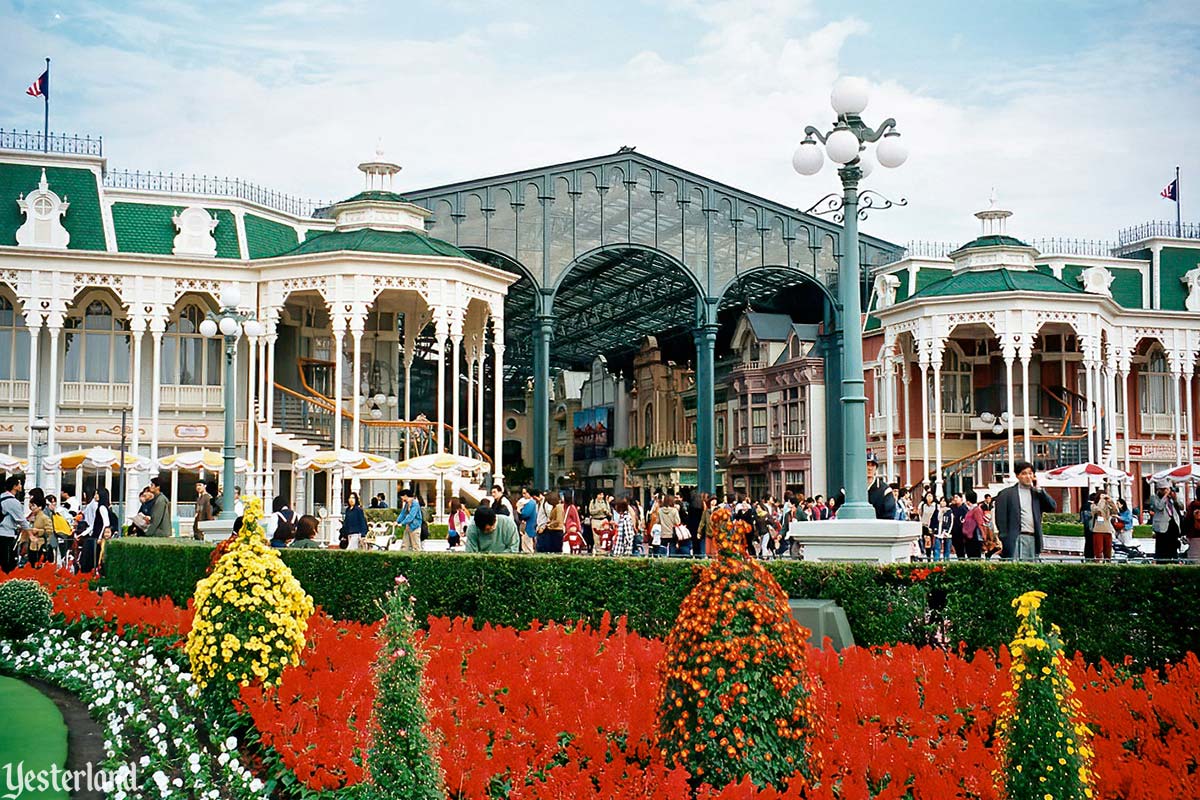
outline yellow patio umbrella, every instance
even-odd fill
[[[163,457],[158,460],[159,469],[165,471],[207,471],[218,472],[224,467],[224,459],[222,453],[206,448],[195,451],[186,451]],[[235,473],[247,473],[252,469],[252,465],[246,459],[238,457],[235,461]]]
[[[67,471],[79,469],[92,470],[100,470],[111,469],[118,472],[122,467],[120,451],[98,446],[90,448],[60,453],[46,458],[45,465],[51,469]],[[126,452],[123,465],[133,471],[146,471],[150,465],[149,459]]]
[[[369,453],[343,449],[336,451],[319,451],[312,455],[299,458],[293,462],[293,466],[298,469],[316,472],[332,470],[342,470],[354,472],[380,471],[394,469],[397,465],[392,459]]]
[[[399,462],[397,466],[402,469],[417,472],[434,472],[438,473],[457,472],[468,472],[478,469],[484,462],[480,460],[448,453],[435,453],[416,457]]]

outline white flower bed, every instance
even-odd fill
[[[52,629],[17,643],[0,640],[0,668],[13,674],[41,679],[74,693],[87,705],[104,732],[105,765],[120,785],[127,785],[132,766],[141,789],[131,796],[139,798],[199,798],[206,800],[268,798],[267,787],[238,761],[238,741],[217,721],[201,735],[196,722],[208,719],[195,702],[191,675],[178,663],[176,652],[157,653],[142,643],[102,632],[69,633]],[[129,794],[118,790],[109,800],[128,800]]]

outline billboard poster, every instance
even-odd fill
[[[573,417],[574,435],[573,439],[574,449],[574,459],[579,460],[588,460],[607,457],[612,441],[611,425],[612,415],[612,407],[595,407],[574,412]]]

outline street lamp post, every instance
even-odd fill
[[[841,401],[842,408],[845,505],[838,510],[839,519],[875,519],[875,513],[867,498],[865,395],[861,329],[860,266],[858,221],[868,208],[889,208],[893,203],[874,193],[859,192],[859,182],[870,173],[872,166],[865,151],[867,144],[876,143],[875,154],[882,167],[899,167],[907,159],[907,148],[900,140],[894,119],[889,118],[873,130],[860,117],[868,102],[868,90],[865,80],[846,77],[835,82],[830,100],[837,117],[833,129],[825,132],[811,126],[806,127],[804,139],[793,155],[793,166],[801,175],[814,175],[821,169],[824,159],[818,140],[832,161],[840,165],[838,171],[843,190],[841,197],[831,195],[818,202],[818,213],[837,212],[844,224],[843,257],[838,282],[838,300],[841,307],[843,339]]]
[[[34,443],[35,447],[33,469],[33,486],[42,486],[42,467],[43,449],[46,443],[50,425],[44,417],[38,416],[31,425],[34,436]]]
[[[218,312],[209,312],[200,326],[200,333],[207,337],[221,336],[224,340],[225,368],[223,387],[224,417],[223,466],[221,491],[223,500],[219,519],[232,521],[236,518],[234,499],[236,453],[235,434],[236,394],[234,386],[237,344],[242,333],[253,339],[263,334],[263,328],[253,314],[241,313],[237,308],[242,298],[237,284],[228,284],[222,289],[219,300],[221,308]]]

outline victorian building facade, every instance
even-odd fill
[[[95,445],[117,448],[124,411],[129,451],[152,462],[181,450],[221,449],[225,343],[200,331],[226,287],[237,287],[237,311],[262,323],[237,341],[235,379],[237,452],[252,465],[244,483],[254,493],[296,495],[314,487],[297,485],[291,461],[320,449],[368,450],[397,458],[432,452],[458,453],[486,461],[489,474],[502,472],[503,302],[513,275],[482,263],[424,231],[429,212],[390,190],[399,167],[380,158],[361,164],[365,189],[348,200],[319,209],[244,183],[109,171],[99,150],[62,142],[58,153],[0,149],[0,449],[29,460],[33,483],[51,488],[96,479],[37,468],[37,458]],[[341,481],[335,481],[328,501],[340,508]],[[128,484],[131,492],[150,476],[133,474]],[[49,426],[44,444],[35,436],[42,419]]]
[[[1197,458],[1195,383],[1200,345],[1200,240],[1196,229],[1157,223],[1123,231],[1119,242],[1105,245],[1050,241],[1036,248],[1007,233],[1009,212],[993,206],[975,215],[983,225],[980,236],[967,244],[927,256],[914,253],[877,271],[865,332],[871,443],[890,477],[909,486],[926,480],[938,492],[974,487],[982,493],[1010,480],[1016,460],[1031,460],[1039,470],[1087,461],[1125,470],[1130,476],[1118,490],[1136,505],[1144,502],[1150,474]]]

